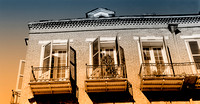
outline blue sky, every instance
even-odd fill
[[[31,21],[39,19],[55,19],[66,18],[70,18],[85,17],[84,13],[98,7],[103,7],[111,9],[116,11],[117,15],[126,15],[143,14],[147,13],[166,14],[175,14],[194,13],[198,13],[200,10],[200,0],[0,0],[0,18],[7,19],[12,19],[13,17],[18,20],[27,20]]]

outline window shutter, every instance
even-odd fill
[[[199,47],[197,41],[190,41],[189,43],[192,54],[200,54],[199,49]]]
[[[141,54],[142,59],[142,63],[144,63],[145,62],[144,57],[143,48],[142,44],[141,37],[139,37],[139,42]]]
[[[172,61],[169,50],[167,47],[165,40],[165,37],[163,35],[163,50],[164,48],[166,53],[167,59],[167,61],[172,63]],[[165,53],[164,52],[164,54],[165,54]]]
[[[121,59],[121,64],[125,64],[125,58],[124,54],[124,50],[120,45],[120,53],[119,51]]]
[[[116,36],[115,45],[117,57],[117,61],[118,65],[122,64],[121,61],[120,46],[119,48],[118,36]]]
[[[67,48],[66,52],[67,60],[66,59],[67,65],[68,66],[70,66],[70,52],[69,39],[67,41],[67,46],[66,50]]]
[[[101,64],[100,53],[100,37],[99,37],[93,41],[93,65],[100,65]]]
[[[45,45],[44,46],[44,52],[43,63],[43,67],[51,67],[51,60],[52,56],[51,58],[52,54],[52,42],[50,42]]]
[[[17,79],[16,90],[21,90],[22,86],[23,79],[24,73],[25,61],[24,60],[20,60],[19,69],[18,75]]]
[[[46,78],[50,78],[50,75],[52,78],[51,74],[51,70],[49,70],[51,66],[52,56],[52,42],[50,42],[45,45],[44,46],[44,53],[43,64],[43,68],[41,76],[43,76],[41,77],[48,79]]]
[[[73,80],[75,80],[76,76],[76,52],[71,46],[70,49],[69,54],[70,52],[69,56],[70,60],[69,59],[70,63],[70,67],[71,71],[70,69],[70,75]]]

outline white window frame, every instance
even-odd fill
[[[143,45],[140,43],[145,42],[161,42],[162,44],[161,49],[164,63],[170,63],[170,58],[168,56],[169,53],[167,51],[164,45],[167,45],[163,43],[165,43],[165,39],[166,40],[169,38],[167,36],[159,37],[151,36],[147,36],[145,37],[133,37],[134,40],[137,40],[138,50],[140,62],[140,64],[142,64],[144,60],[143,59],[143,54],[142,56],[143,49],[140,48],[143,48]],[[167,72],[165,73],[172,74],[174,73],[172,72],[174,71],[170,70]],[[151,46],[154,47],[158,47],[156,46]]]
[[[189,58],[190,62],[194,62],[193,56],[191,50],[190,45],[189,47],[189,42],[192,41],[197,41],[197,44],[199,39],[200,42],[200,38],[195,38],[197,39],[188,39],[184,40],[185,42],[185,44]],[[196,66],[192,66],[192,70],[193,74],[196,74],[197,72],[200,73],[200,71],[198,68],[196,71]],[[200,46],[200,44],[198,44],[199,46]],[[198,48],[200,49],[200,47]]]
[[[163,40],[163,37],[155,37],[157,38],[153,40],[152,37],[148,38],[149,37],[140,37],[141,41],[141,43],[144,42],[162,42],[162,44],[163,44],[161,48],[162,48],[162,55],[164,52],[163,59],[164,57],[164,62],[167,63],[169,63],[169,58],[168,60],[167,54],[168,54],[166,49],[165,48]],[[142,57],[141,53],[143,49],[141,49],[141,45],[139,40],[138,39],[140,38],[136,39],[138,40],[137,42],[138,46],[138,50],[140,62],[141,65],[143,62],[143,55]],[[153,46],[151,47],[155,47],[157,46]]]
[[[93,65],[93,43],[92,45],[93,41],[97,38],[88,38],[85,40],[89,42],[89,65]],[[100,45],[102,42],[113,43],[115,44],[116,37],[99,37],[100,39]],[[116,56],[117,52],[116,54],[116,49],[113,50],[115,65],[117,62],[117,54]]]
[[[40,65],[38,66],[43,67],[44,50],[45,51],[45,48],[44,47],[45,45],[48,44],[49,42],[52,42],[52,44],[55,44],[55,43],[65,43],[65,44],[68,44],[68,40],[46,40],[46,41],[39,41],[39,43],[38,44],[41,44],[42,46],[41,46],[41,53],[40,53]],[[71,42],[71,40],[69,40],[69,42]],[[67,55],[66,57],[68,57]],[[68,61],[68,59],[66,61]],[[73,40],[72,40],[73,41]]]
[[[39,44],[41,44],[41,48],[40,59],[40,67],[43,67],[43,62],[44,58],[45,46],[44,48],[45,45],[50,43],[51,41],[51,45],[58,43],[66,44],[66,47],[68,48],[69,42],[73,42],[73,40],[48,40],[44,41],[39,41],[38,45]],[[68,66],[69,62],[68,64],[68,60],[69,60],[67,51],[69,50],[67,48],[66,54],[66,66]],[[66,73],[69,73],[69,71],[65,71],[65,78],[68,78],[70,76]],[[42,74],[42,70],[40,73],[39,71],[39,76],[43,75]],[[48,76],[50,79],[50,74],[51,74],[49,70],[49,75],[48,73],[49,76]],[[53,52],[49,53],[52,54],[52,53]],[[50,61],[51,63],[51,60]]]

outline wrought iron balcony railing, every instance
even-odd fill
[[[123,65],[86,65],[86,73],[87,79],[102,79],[117,78],[127,78],[127,74],[125,65],[121,64]]]
[[[177,76],[184,75],[196,75],[198,74],[197,70],[197,66],[200,66],[200,63],[188,62],[184,62],[186,63],[142,63],[140,69],[139,75],[142,77],[143,76],[175,76],[179,75]]]
[[[21,96],[21,91],[16,91],[12,90],[12,94],[10,104],[19,104],[20,94]]]
[[[63,66],[59,67],[32,67],[32,75],[31,82],[39,82],[54,81],[65,81],[71,79],[69,78],[75,79],[75,73],[74,68],[71,68],[67,66]]]

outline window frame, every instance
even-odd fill
[[[195,38],[197,39],[185,39],[185,43],[187,51],[189,58],[190,62],[194,62],[195,63],[193,56],[200,56],[200,54],[197,54],[193,55],[191,49],[190,44],[189,46],[189,42],[194,41],[196,41],[198,45],[198,46],[200,50],[200,38]],[[193,69],[193,73],[196,73],[195,68],[192,68]],[[195,67],[196,67],[198,73],[199,71],[200,73],[200,69],[197,69],[196,65]],[[199,41],[198,42],[198,40],[199,40]]]
[[[94,58],[93,51],[94,48],[93,47],[93,42],[97,40],[100,42],[98,42],[99,46],[98,45],[99,53],[99,62],[98,62],[100,66],[101,64],[100,59],[101,59],[100,55],[101,53],[100,49],[101,51],[101,44],[106,41],[106,42],[114,44],[114,46],[113,50],[114,48],[113,53],[114,57],[114,61],[115,65],[117,63],[118,65],[122,64],[121,61],[121,55],[120,51],[119,38],[118,36],[114,37],[107,37],[109,38],[105,37],[102,37],[98,36],[97,38],[93,39],[94,40],[90,42],[89,45],[89,65],[93,65],[93,56]],[[118,52],[117,50],[118,48]],[[118,54],[120,55],[117,55]]]
[[[148,43],[155,42],[159,42],[163,44],[161,46],[157,46],[153,45],[155,46],[149,46],[151,47],[155,47],[153,48],[157,47],[160,47],[162,52],[162,55],[164,59],[164,63],[169,63],[170,62],[169,58],[169,54],[166,47],[168,46],[166,45],[164,37],[163,37],[159,39],[152,40],[151,38],[147,39],[149,38],[142,39],[142,37],[139,37],[138,45],[138,49],[139,53],[140,61],[141,64],[144,63],[143,48],[144,47],[142,43],[145,42],[150,42]]]
[[[40,67],[44,67],[43,64],[44,64],[44,60],[46,57],[44,59],[45,50],[45,46],[49,44],[51,44],[50,51],[50,53],[49,57],[50,57],[49,63],[49,67],[50,69],[52,65],[51,65],[53,50],[53,45],[56,44],[65,45],[66,47],[66,66],[67,66],[71,65],[69,63],[71,62],[67,62],[70,60],[70,57],[68,57],[70,53],[69,53],[70,51],[69,40],[51,40],[49,41],[39,41],[39,43],[42,43],[40,57]],[[65,73],[65,77],[63,78],[70,78],[69,74],[68,76],[69,71],[66,70]],[[51,79],[51,70],[49,70],[48,74],[48,78]],[[43,72],[41,72],[43,71],[39,72],[39,76],[42,75]],[[58,72],[54,73],[54,74],[58,74],[56,73]]]
[[[150,42],[148,43],[158,42],[159,44],[159,42],[163,45],[158,46],[154,45],[148,47],[157,47],[161,48],[162,55],[164,63],[171,63],[169,54],[166,43],[166,39],[165,36],[161,37],[149,36],[145,36],[147,37],[140,37],[136,38],[136,37],[133,38],[139,40],[137,41],[138,45],[138,50],[140,62],[141,66],[145,61],[144,62],[143,48],[144,46],[147,47],[141,43],[148,42],[146,43]],[[171,70],[167,71],[167,75],[168,73],[169,75],[174,73],[173,70],[169,69]],[[152,55],[151,57],[153,57]],[[154,63],[156,63],[155,61]]]

